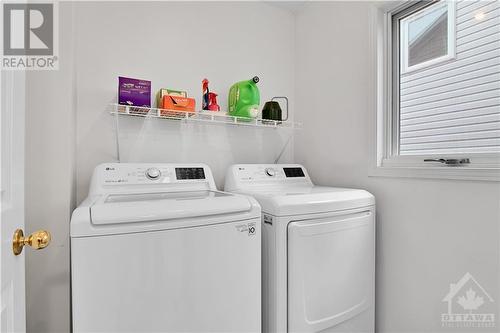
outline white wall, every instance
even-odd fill
[[[304,122],[304,129],[295,140],[295,160],[307,167],[315,182],[321,184],[365,188],[377,197],[377,288],[376,315],[378,332],[441,332],[440,314],[446,312],[446,304],[441,301],[448,291],[450,283],[458,281],[467,271],[475,276],[496,300],[500,299],[499,285],[500,187],[499,183],[370,177],[370,148],[375,138],[369,136],[375,124],[369,122],[375,109],[368,99],[371,89],[368,72],[373,71],[369,57],[370,31],[370,4],[365,2],[308,3],[296,18],[296,120]]]
[[[282,95],[289,96],[293,106],[294,78],[294,15],[286,10],[257,2],[210,3],[190,2],[158,3],[109,2],[105,3],[78,3],[76,12],[77,112],[77,195],[78,203],[86,196],[91,172],[97,164],[116,160],[114,124],[106,106],[117,98],[117,77],[121,75],[152,80],[154,91],[162,87],[187,90],[189,95],[197,99],[197,105],[201,106],[201,80],[205,77],[209,78],[211,89],[219,93],[219,103],[224,111],[227,106],[227,94],[231,84],[258,75],[261,79],[258,85],[261,92],[261,104],[273,96]],[[120,119],[122,161],[191,162],[204,162],[212,166],[219,188],[226,169],[232,163],[253,161],[272,162],[280,149],[274,142],[284,143],[284,138],[276,131],[268,129],[254,129],[219,126],[206,126],[184,125],[174,122],[159,121],[142,123],[140,119]]]

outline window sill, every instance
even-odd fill
[[[403,76],[416,73],[439,66],[449,63],[456,60],[456,54],[454,53],[452,54],[448,54],[428,61],[411,66],[407,67],[408,66],[404,65],[401,71],[402,76]]]
[[[481,181],[500,182],[500,168],[482,168],[466,166],[452,166],[420,167],[398,166],[378,166],[371,169],[369,173],[369,177],[385,177],[404,178],[427,179],[454,180]]]

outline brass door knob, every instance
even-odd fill
[[[42,249],[48,246],[51,240],[51,236],[49,232],[44,230],[40,230],[32,233],[32,234],[25,238],[22,229],[18,229],[14,232],[13,241],[13,254],[17,255],[21,254],[24,246],[27,245],[31,246],[33,249],[37,250]]]

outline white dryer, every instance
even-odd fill
[[[316,186],[312,183],[305,168],[299,165],[233,165],[227,172],[225,190],[254,196],[262,206],[263,221],[263,332],[374,332],[375,231],[375,201],[371,194],[363,190]]]
[[[72,319],[74,332],[258,332],[261,328],[261,249],[260,206],[253,198],[217,191],[209,166],[198,164],[123,164],[111,163],[98,166],[94,172],[88,197],[72,214],[71,228]]]

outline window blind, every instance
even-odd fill
[[[485,152],[500,152],[500,1],[458,1],[456,15],[456,55],[455,59],[400,75],[399,144],[400,155],[435,154]]]

